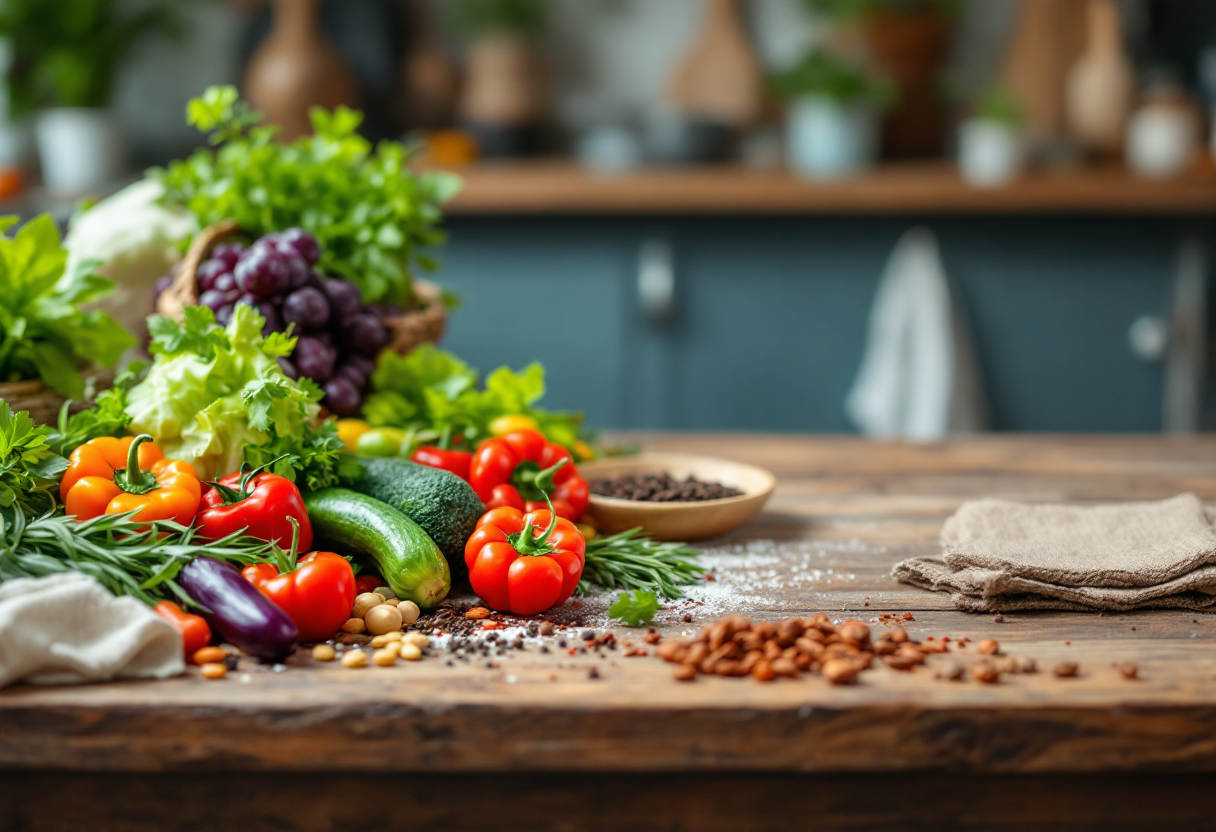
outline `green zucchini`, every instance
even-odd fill
[[[412,600],[424,611],[434,608],[446,597],[450,588],[450,571],[443,553],[420,526],[399,510],[375,498],[342,488],[328,488],[306,494],[304,501],[315,535],[330,544],[341,554],[355,554],[370,558],[398,598]]]
[[[421,526],[434,541],[449,560],[449,566],[455,574],[463,574],[465,567],[463,554],[465,544],[474,531],[478,520],[487,509],[469,484],[454,474],[397,458],[356,457],[357,466],[343,466],[350,474],[343,482],[347,487],[380,500],[403,512]]]

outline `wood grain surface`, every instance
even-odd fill
[[[493,667],[438,659],[353,671],[297,656],[283,672],[247,664],[222,682],[208,682],[193,674],[175,680],[57,688],[16,687],[0,692],[0,770],[0,781],[25,819],[57,777],[156,772],[165,783],[187,773],[286,775],[297,787],[319,772],[340,777],[530,774],[586,784],[693,777],[721,796],[722,777],[762,789],[877,772],[905,783],[937,771],[943,782],[989,783],[990,775],[1019,775],[1008,783],[1074,783],[1073,795],[1083,802],[1103,776],[1120,776],[1160,796],[1176,790],[1170,817],[1190,818],[1191,798],[1216,782],[1216,615],[1167,610],[1122,614],[1036,613],[978,616],[953,610],[947,596],[895,584],[888,571],[903,556],[934,551],[940,522],[964,500],[978,496],[1077,501],[1162,498],[1187,490],[1216,501],[1216,437],[989,436],[934,445],[877,444],[854,438],[773,436],[633,436],[649,449],[718,454],[771,469],[778,487],[762,516],[713,546],[738,553],[719,576],[763,587],[739,602],[752,618],[773,620],[820,611],[874,622],[881,612],[911,613],[910,634],[999,639],[1008,655],[1033,657],[1042,669],[1067,659],[1081,664],[1079,678],[1059,680],[1047,672],[1004,677],[999,685],[934,680],[932,667],[905,674],[882,667],[864,673],[858,686],[832,688],[819,676],[768,683],[714,677],[679,685],[657,658],[508,651]],[[668,636],[711,620],[693,607],[694,625],[674,620],[659,627]],[[1125,660],[1138,663],[1141,679],[1126,681],[1114,667]],[[817,569],[823,580],[806,581],[804,565],[813,552]],[[772,818],[751,828],[788,828]],[[729,828],[711,823],[656,828]],[[1005,828],[977,821],[956,828]],[[891,819],[875,808],[874,825]]]
[[[1208,172],[1165,181],[1140,179],[1118,167],[1029,174],[1001,188],[976,188],[961,178],[953,164],[939,162],[886,164],[870,172],[838,181],[806,181],[784,171],[752,170],[735,166],[648,169],[612,174],[596,173],[566,161],[485,163],[457,171],[465,182],[462,190],[444,209],[451,214],[554,213],[619,214],[817,214],[1085,213],[1090,214],[1216,214],[1216,181]]]

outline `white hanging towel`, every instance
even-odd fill
[[[871,310],[866,348],[860,369],[846,401],[847,413],[862,432],[872,437],[932,441],[950,434],[976,431],[987,427],[987,415],[978,368],[964,317],[954,301],[940,257],[937,239],[927,228],[915,227],[906,232],[896,245],[884,269]]]
[[[131,597],[115,597],[92,577],[79,573],[66,573],[34,579],[20,578],[0,583],[0,688],[18,681],[40,684],[63,684],[117,679],[164,678],[183,673],[182,640],[175,629],[143,603]]]

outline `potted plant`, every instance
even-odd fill
[[[787,116],[787,151],[790,163],[797,172],[811,178],[836,178],[856,173],[872,165],[877,153],[878,115],[891,98],[891,89],[888,82],[859,63],[816,48],[806,55],[800,62],[774,77],[770,85],[773,92],[789,100]]]
[[[483,155],[493,157],[515,156],[534,152],[538,144],[538,129],[545,112],[545,98],[534,40],[546,23],[547,0],[463,0],[456,8],[455,27],[469,39],[465,85],[459,104],[459,115],[463,126],[476,136]]]
[[[961,123],[959,135],[959,163],[962,174],[973,185],[984,187],[1000,186],[1016,178],[1021,171],[1024,157],[1024,112],[1021,102],[1010,89],[994,85],[979,95],[971,117]]]
[[[176,31],[178,4],[165,0],[140,4],[137,9],[119,0],[75,0],[70,7],[44,0],[6,0],[0,4],[0,37],[12,45],[13,60],[9,78],[10,99],[23,101],[40,110],[35,127],[45,185],[55,192],[80,192],[111,181],[123,172],[125,151],[117,121],[109,105],[115,77],[122,61],[142,38],[154,33]]]
[[[802,0],[804,7],[816,18],[833,20],[838,26],[836,45],[856,50],[879,72],[891,80],[897,92],[895,103],[886,115],[883,128],[883,144],[886,154],[898,157],[935,156],[942,150],[945,124],[945,111],[940,93],[939,77],[948,57],[954,19],[964,0]]]

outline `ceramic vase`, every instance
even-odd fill
[[[356,83],[340,55],[322,36],[317,21],[319,0],[274,0],[274,23],[270,33],[251,58],[247,69],[245,81],[247,97],[253,107],[264,112],[267,122],[281,126],[280,138],[290,140],[312,132],[308,111],[314,104],[330,109],[340,105],[357,107],[359,103]]]
[[[1069,133],[1080,146],[1098,155],[1113,156],[1120,150],[1132,104],[1135,85],[1134,69],[1123,48],[1120,15],[1115,0],[1089,0],[1087,12],[1087,44],[1084,52],[1069,73],[1066,91],[1066,114]]]

